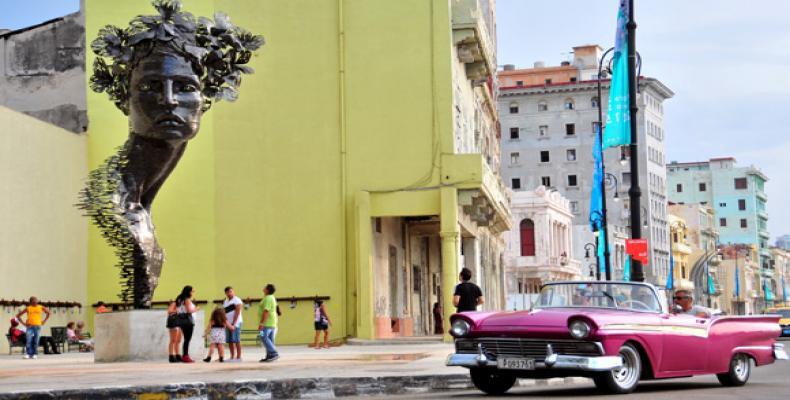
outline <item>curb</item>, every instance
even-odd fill
[[[418,394],[451,390],[461,390],[474,388],[467,374],[452,374],[448,375],[430,375],[408,376],[342,378],[307,378],[272,380],[256,380],[208,383],[204,382],[195,382],[145,386],[126,386],[82,389],[12,392],[0,393],[0,400],[15,399],[31,400],[52,399],[74,400],[86,398],[104,400],[129,399],[150,400],[181,399],[228,399],[245,400],[272,399],[339,398],[353,396],[374,396]],[[517,387],[554,386],[587,382],[586,378],[552,378],[538,380],[522,379],[517,382]]]

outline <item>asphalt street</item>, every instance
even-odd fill
[[[790,361],[785,361],[753,369],[749,382],[743,387],[734,388],[721,386],[714,375],[708,375],[689,378],[641,382],[635,392],[628,396],[616,395],[605,395],[598,392],[592,383],[563,386],[550,386],[517,387],[500,397],[485,396],[482,392],[472,390],[437,392],[404,396],[387,396],[388,399],[469,399],[482,398],[489,399],[542,398],[580,399],[593,397],[597,399],[623,399],[628,397],[642,399],[765,399],[790,399]]]

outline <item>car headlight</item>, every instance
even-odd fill
[[[591,328],[590,324],[584,321],[580,320],[576,320],[571,322],[569,326],[569,331],[571,336],[576,339],[583,339],[589,336],[590,332],[591,332]]]
[[[466,321],[462,319],[456,319],[452,324],[451,328],[449,332],[453,337],[462,337],[468,334],[471,328],[470,324]]]

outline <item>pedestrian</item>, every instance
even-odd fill
[[[440,335],[444,333],[443,324],[443,318],[441,305],[437,302],[435,302],[433,307],[434,329],[434,334]]]
[[[278,319],[277,302],[274,294],[276,289],[274,285],[270,283],[263,288],[264,296],[259,305],[259,329],[261,339],[266,349],[266,356],[259,362],[269,362],[277,360],[279,357],[275,345],[275,339]]]
[[[167,310],[168,315],[166,324],[169,334],[169,343],[168,347],[169,361],[171,363],[183,362],[179,351],[179,347],[182,339],[182,333],[178,326],[178,308],[175,301],[171,301]]]
[[[331,320],[326,312],[325,305],[323,300],[316,300],[314,304],[314,323],[315,335],[313,347],[317,349],[324,348],[329,349],[329,345],[328,341],[329,333],[328,329],[331,324]],[[319,338],[322,331],[324,336],[323,346],[319,346]]]
[[[189,355],[189,346],[193,333],[195,324],[193,314],[199,310],[199,307],[195,306],[192,301],[195,291],[192,286],[188,285],[183,288],[181,293],[176,299],[177,314],[176,323],[183,335],[183,340],[181,362],[190,363],[194,362]]]
[[[226,329],[233,330],[231,325],[229,324],[227,316],[223,308],[217,308],[212,312],[211,317],[206,329],[206,336],[209,337],[209,349],[207,357],[202,360],[205,362],[211,362],[214,349],[216,348],[218,352],[219,362],[224,362],[224,344],[227,338],[226,333]]]
[[[223,307],[229,322],[229,326],[226,333],[226,339],[230,352],[230,357],[227,362],[241,362],[241,353],[240,334],[243,321],[242,312],[243,301],[235,294],[234,290],[231,286],[227,286],[224,290],[226,297],[223,303]]]
[[[19,319],[22,315],[27,314],[27,319],[23,324],[26,328],[26,353],[24,356],[25,359],[37,359],[37,349],[39,345],[41,328],[46,323],[50,316],[50,312],[47,307],[39,304],[37,297],[31,295],[28,306],[17,314],[15,318]],[[46,315],[42,320],[42,314]]]
[[[455,288],[453,302],[457,309],[457,312],[476,311],[478,305],[482,305],[484,301],[483,295],[481,289],[476,284],[469,282],[472,275],[471,271],[467,268],[463,268],[460,273],[460,278],[461,282]]]

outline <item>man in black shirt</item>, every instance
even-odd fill
[[[462,282],[457,285],[454,292],[453,303],[457,307],[457,312],[472,311],[476,311],[478,305],[482,305],[484,301],[481,289],[476,284],[469,282],[472,275],[471,271],[467,268],[463,268],[460,274],[460,278]]]

